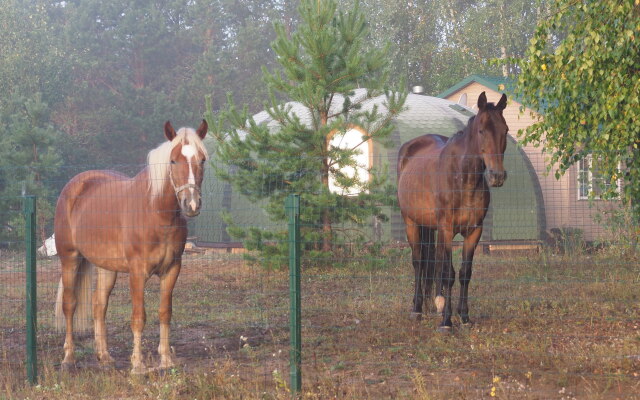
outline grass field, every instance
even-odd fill
[[[319,268],[310,260],[304,262],[302,280],[303,389],[300,397],[311,399],[378,399],[382,398],[461,399],[640,399],[640,267],[638,258],[620,256],[610,250],[559,256],[547,251],[533,254],[477,255],[470,291],[471,328],[461,329],[455,318],[453,335],[441,335],[435,330],[440,318],[431,315],[418,322],[408,319],[413,289],[413,273],[406,250],[394,250],[372,263],[369,257],[353,258],[346,267]],[[128,374],[131,343],[127,276],[120,276],[107,315],[110,349],[116,361],[115,369],[103,370],[94,359],[92,336],[79,336],[77,343],[78,370],[68,373],[59,372],[64,335],[53,330],[52,310],[59,273],[56,259],[38,261],[38,299],[39,386],[25,385],[24,360],[24,269],[19,256],[0,259],[0,367],[2,371],[0,398],[59,399],[214,399],[289,399],[288,328],[288,275],[286,271],[268,272],[246,265],[239,255],[185,255],[183,270],[174,293],[172,344],[180,366],[164,373],[138,377]],[[154,277],[149,281],[146,299],[148,321],[142,345],[151,363],[157,362],[158,325],[157,320],[158,280]]]

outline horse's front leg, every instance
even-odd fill
[[[465,325],[470,324],[468,302],[468,289],[472,274],[472,264],[475,250],[482,234],[482,226],[481,226],[474,229],[465,236],[463,245],[462,256],[462,263],[459,276],[460,286],[460,296],[457,311],[461,318],[462,324]]]
[[[172,315],[172,293],[181,268],[181,261],[177,260],[175,264],[170,267],[160,278],[160,296],[161,296],[159,309],[160,339],[158,348],[158,352],[160,356],[160,369],[167,369],[173,367],[175,364],[171,351],[169,340],[170,336],[170,323]]]
[[[441,225],[438,229],[438,234],[436,250],[436,266],[435,270],[436,288],[436,296],[435,301],[438,312],[442,312],[443,318],[438,330],[442,332],[450,332],[452,326],[451,317],[452,313],[451,298],[452,287],[455,280],[455,271],[452,265],[451,258],[453,234],[453,230],[447,226]]]
[[[147,274],[144,269],[144,263],[130,265],[132,266],[129,272],[130,288],[132,306],[131,327],[133,335],[133,350],[131,358],[132,370],[132,374],[144,374],[148,371],[143,359],[141,344],[142,334],[146,321],[146,315],[144,301],[144,287],[148,278]]]

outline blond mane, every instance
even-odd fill
[[[149,174],[149,190],[150,196],[154,199],[162,195],[164,184],[169,177],[170,159],[172,150],[179,144],[189,144],[194,145],[204,156],[207,160],[208,154],[203,142],[193,128],[183,128],[178,130],[175,138],[171,141],[166,141],[148,153],[147,159],[147,163]]]

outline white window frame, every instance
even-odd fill
[[[594,182],[602,178],[594,175],[593,170],[593,156],[590,154],[577,162],[576,167],[577,195],[577,200],[588,200],[592,199],[599,200],[601,199],[599,195],[593,195],[594,191]],[[616,180],[616,191],[619,195],[621,191],[621,180],[620,178]],[[587,177],[587,181],[586,186],[581,178],[584,173]],[[618,171],[621,172],[621,166],[619,162],[618,167]]]

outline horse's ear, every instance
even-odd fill
[[[482,111],[486,108],[487,102],[486,92],[485,94],[484,90],[480,95],[478,99],[478,103],[477,104],[479,111]]]
[[[205,138],[208,131],[208,125],[205,119],[203,119],[201,123],[196,132],[201,139],[203,139]]]
[[[506,94],[503,94],[501,98],[496,107],[498,110],[502,111],[506,108],[507,102],[507,98]]]
[[[170,121],[166,121],[164,128],[165,135],[169,141],[172,141],[176,136],[176,132],[172,125],[171,125]]]

